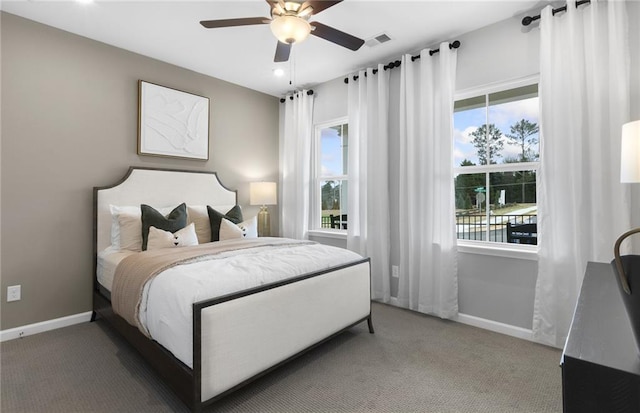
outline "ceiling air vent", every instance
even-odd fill
[[[390,41],[391,39],[387,34],[383,33],[382,33],[366,40],[365,44],[369,47],[374,47],[380,44]]]

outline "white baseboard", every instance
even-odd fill
[[[23,326],[0,331],[0,342],[2,342],[31,335],[72,325],[90,321],[92,312],[90,311],[83,313],[77,314],[55,319]]]
[[[452,320],[465,324],[484,329],[503,334],[522,339],[530,341],[533,341],[533,331],[528,329],[481,318],[475,316],[459,313],[457,317]]]
[[[464,324],[511,336],[529,341],[533,341],[533,334],[532,330],[507,324],[470,315],[459,313],[456,317],[451,320]],[[388,304],[403,308],[399,303],[396,297],[391,297]]]
[[[90,321],[92,311],[87,312],[55,319],[0,331],[0,342],[6,341],[31,335],[64,327]],[[459,313],[457,317],[452,320],[454,321],[499,333],[530,341],[533,341],[533,334],[531,330],[465,314]],[[391,296],[389,304],[400,307],[396,298]]]
[[[397,298],[398,297],[390,297],[388,304],[398,307],[403,308],[400,304]]]

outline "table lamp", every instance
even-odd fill
[[[260,210],[257,216],[258,222],[258,236],[263,237],[271,236],[270,225],[270,217],[267,205],[277,205],[277,199],[276,182],[250,182],[250,205],[260,205]]]
[[[617,276],[618,284],[627,313],[630,321],[638,352],[640,356],[640,255],[630,255],[620,256],[620,245],[627,237],[640,232],[640,227],[626,232],[617,239],[614,248],[614,259],[612,263]],[[622,130],[621,153],[621,174],[620,179],[622,183],[640,183],[640,120],[623,124]]]

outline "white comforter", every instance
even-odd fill
[[[344,249],[318,244],[308,244],[283,248],[261,247],[224,253],[225,258],[180,265],[176,266],[164,271],[146,284],[139,312],[141,321],[153,338],[189,367],[193,367],[192,318],[192,303],[217,297],[304,274],[321,270],[359,260],[362,256]]]

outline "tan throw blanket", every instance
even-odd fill
[[[220,254],[232,251],[271,246],[295,246],[313,244],[309,241],[300,241],[283,238],[258,238],[254,239],[240,239],[209,243],[183,248],[161,249],[141,252],[127,257],[120,262],[115,271],[111,295],[112,306],[115,313],[121,316],[130,324],[137,327],[147,336],[150,336],[146,329],[139,321],[138,315],[144,287],[147,282],[163,271],[177,265],[221,258],[225,256]]]

